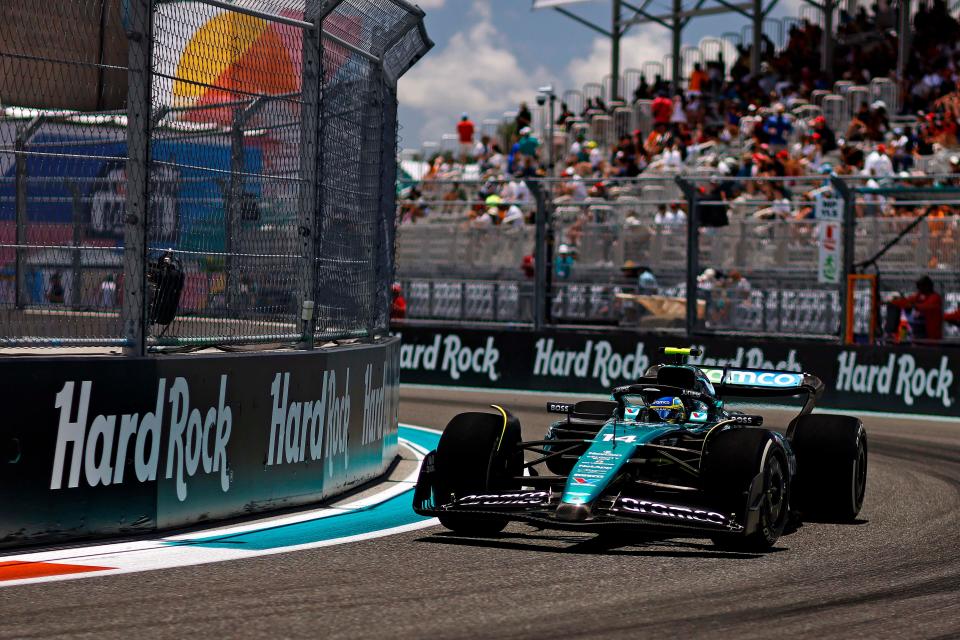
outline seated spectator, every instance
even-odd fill
[[[407,304],[402,294],[401,284],[395,282],[391,287],[391,297],[390,320],[401,320],[406,318],[407,310]]]
[[[687,217],[679,201],[672,201],[667,209],[663,211],[658,211],[654,218],[655,224],[661,225],[680,225],[685,224]]]
[[[655,125],[669,125],[674,111],[673,101],[668,98],[665,94],[661,93],[653,100],[651,107],[651,111],[653,119]]]
[[[893,163],[887,153],[886,145],[880,144],[865,158],[863,169],[863,174],[873,176],[881,180],[894,175]]]
[[[508,227],[522,227],[525,223],[525,218],[523,213],[519,207],[515,204],[508,204],[505,202],[498,203],[499,222],[501,226]]]
[[[768,137],[768,142],[773,148],[778,149],[784,147],[787,143],[786,137],[792,132],[793,126],[789,119],[785,114],[785,106],[781,103],[777,103],[774,107],[774,113],[767,118],[764,123],[764,129]]]
[[[812,121],[813,132],[812,134],[813,140],[819,145],[821,154],[828,154],[837,149],[837,144],[835,132],[828,126],[826,119],[822,116],[818,116]]]

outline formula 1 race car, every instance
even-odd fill
[[[867,465],[867,436],[859,418],[811,412],[824,386],[814,375],[780,371],[701,367],[685,364],[687,355],[700,355],[695,349],[665,348],[660,352],[677,358],[674,364],[654,365],[635,383],[613,389],[611,401],[550,402],[546,411],[565,415],[548,427],[544,440],[522,441],[519,421],[502,407],[493,406],[497,413],[463,412],[449,422],[436,449],[424,458],[414,496],[414,509],[418,514],[437,517],[442,525],[462,535],[494,535],[510,521],[520,521],[544,528],[590,531],[630,531],[662,537],[706,537],[725,550],[764,551],[774,545],[791,519],[804,517],[839,522],[855,520],[864,500]],[[763,417],[727,410],[723,399],[734,397],[758,399],[805,395],[804,405],[784,434],[761,428]]]

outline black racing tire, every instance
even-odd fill
[[[837,522],[850,522],[856,519],[862,507],[866,488],[868,451],[867,436],[861,421],[855,417],[829,414],[811,414],[798,417],[791,425],[789,435],[797,461],[796,489],[794,503],[801,516],[807,519]]]
[[[748,511],[748,497],[753,479],[761,473],[763,485],[758,514],[759,521],[755,530],[744,534],[720,534],[712,538],[715,545],[726,550],[746,552],[764,552],[770,550],[782,534],[788,522],[791,485],[787,454],[781,442],[767,430],[748,428],[734,428],[712,435],[708,438],[701,466],[701,482],[710,507],[725,514],[734,514],[738,521],[745,525]]]
[[[462,496],[468,493],[518,489],[522,486],[511,478],[522,475],[523,453],[517,446],[520,440],[520,426],[518,421],[507,413],[506,421],[501,414],[463,413],[454,417],[443,432],[436,451],[433,487],[437,501],[442,504],[452,496]],[[438,515],[443,526],[459,534],[473,536],[488,536],[501,532],[509,520],[502,518],[457,514]]]

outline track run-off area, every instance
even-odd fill
[[[862,416],[869,436],[870,453],[867,498],[857,525],[808,523],[781,539],[772,553],[757,555],[721,552],[704,540],[661,540],[638,543],[586,534],[543,531],[514,523],[499,537],[476,539],[460,537],[411,512],[411,492],[420,457],[435,444],[439,433],[410,426],[401,428],[402,458],[385,481],[324,507],[152,538],[110,541],[0,555],[0,637],[185,637],[249,638],[272,637],[349,638],[733,637],[960,638],[960,421],[867,413]],[[440,430],[455,413],[500,403],[520,418],[526,439],[540,438],[550,418],[543,410],[546,399],[564,400],[562,395],[404,387],[401,396],[401,423]],[[767,426],[785,427],[791,413],[766,409]]]

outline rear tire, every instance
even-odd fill
[[[522,474],[523,455],[517,444],[520,440],[520,426],[518,421],[508,414],[506,421],[502,415],[481,413],[463,413],[454,417],[443,432],[436,451],[434,483],[435,503],[446,504],[452,496],[461,497],[468,493],[520,489],[520,483],[512,479]],[[438,515],[443,526],[462,535],[479,536],[493,535],[503,530],[509,520],[502,518],[457,514]]]
[[[855,417],[825,414],[802,415],[794,421],[788,433],[797,459],[797,480],[795,504],[802,515],[813,519],[840,522],[854,521],[861,510],[865,494],[867,471],[867,437],[861,421]]]
[[[742,524],[746,524],[748,512],[748,498],[753,480],[760,474],[762,483],[759,507],[757,511],[758,521],[756,529],[748,534],[723,534],[712,537],[718,547],[729,550],[752,552],[768,551],[782,534],[788,520],[791,483],[786,452],[780,443],[769,431],[749,428],[738,428],[721,432],[709,438],[701,467],[701,480],[711,506],[727,514],[734,514]]]

